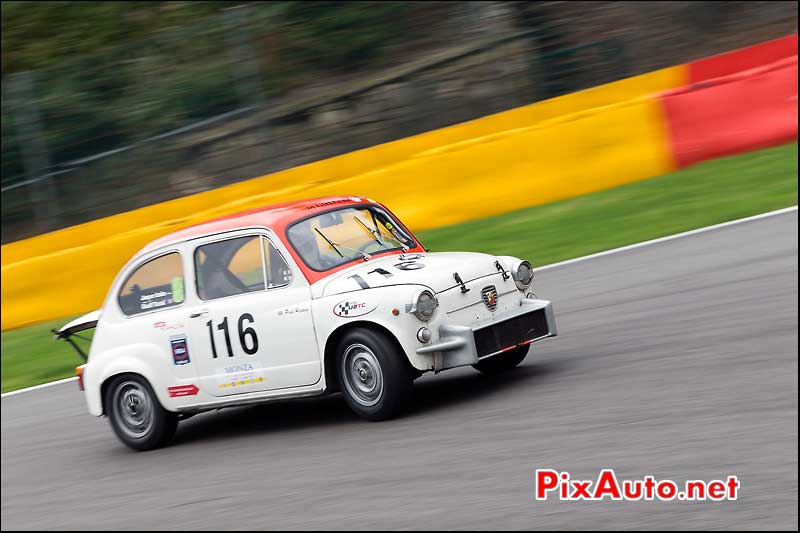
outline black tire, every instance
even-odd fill
[[[356,329],[347,333],[337,345],[336,364],[338,385],[349,407],[357,414],[366,419],[374,421],[384,420],[399,414],[409,405],[413,389],[413,377],[404,353],[386,335],[367,329]]]
[[[178,415],[163,408],[147,380],[137,375],[128,374],[115,377],[105,390],[104,406],[115,434],[127,446],[138,451],[150,450],[166,445],[175,434],[178,422]]]
[[[526,357],[530,349],[530,345],[525,345],[492,357],[479,362],[472,367],[486,374],[498,374],[512,369],[520,364]]]

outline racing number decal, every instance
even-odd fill
[[[258,350],[258,339],[255,330],[251,327],[244,327],[245,320],[251,324],[255,322],[252,314],[246,313],[239,317],[238,324],[238,331],[240,344],[245,353],[249,355],[254,355]],[[234,356],[228,327],[228,319],[226,316],[217,326],[218,329],[224,332],[225,342],[229,358]],[[213,321],[209,320],[206,324],[209,331],[213,359],[218,357],[215,343],[213,327]],[[252,346],[248,346],[247,337],[251,339]]]
[[[239,340],[243,350],[249,355],[254,355],[258,349],[258,341],[256,333],[252,327],[243,328],[244,321],[246,320],[250,323],[254,322],[252,315],[246,313],[240,316],[238,323]],[[249,335],[252,340],[252,347],[249,349],[245,338]]]
[[[228,321],[227,317],[216,327],[224,332],[225,341],[229,357],[233,357],[232,347],[228,327]],[[212,338],[212,348],[213,346],[213,336]],[[215,348],[213,352],[216,352]]]

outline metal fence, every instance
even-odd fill
[[[186,162],[186,154],[175,153],[175,142],[188,131],[197,132],[265,107],[265,93],[246,31],[256,20],[243,24],[238,11],[230,11],[202,24],[174,31],[132,46],[113,48],[100,54],[76,58],[51,68],[14,74],[2,80],[2,238],[5,242],[112,214],[178,195],[182,192],[170,192],[162,170],[177,167]]]
[[[559,15],[575,8],[572,2],[465,2],[466,9],[454,10],[442,3],[449,16],[430,23],[418,50],[391,56],[398,61],[352,72],[319,73],[303,83],[280,87],[288,73],[272,71],[265,60],[266,14],[255,7],[223,11],[218,17],[135,44],[64,62],[56,67],[11,75],[2,81],[2,243],[224,185],[516,107],[687,59],[665,54],[655,62],[636,51],[640,37],[630,32],[598,32],[590,38],[574,30],[577,15]],[[586,2],[582,9],[608,14],[594,4],[635,4],[612,2]]]

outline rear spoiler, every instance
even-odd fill
[[[101,314],[99,310],[95,310],[72,321],[66,324],[60,328],[51,330],[54,334],[56,340],[63,339],[69,343],[86,362],[88,355],[77,344],[74,339],[75,338],[91,343],[92,339],[76,334],[96,327]]]

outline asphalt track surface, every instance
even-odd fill
[[[561,336],[541,342],[520,368],[504,377],[488,378],[467,367],[417,381],[415,408],[403,418],[383,423],[365,423],[349,412],[341,398],[282,403],[203,414],[181,424],[174,446],[148,453],[132,453],[118,443],[105,420],[89,416],[74,382],[2,399],[2,529],[283,529],[397,528],[402,529],[679,528],[798,529],[798,215],[794,212],[544,271],[535,278],[536,293],[554,301]],[[741,483],[739,500],[723,502],[537,502],[531,495],[535,468],[567,469],[574,479],[592,479],[610,466],[621,480],[649,475],[676,481],[718,479],[736,473]]]

